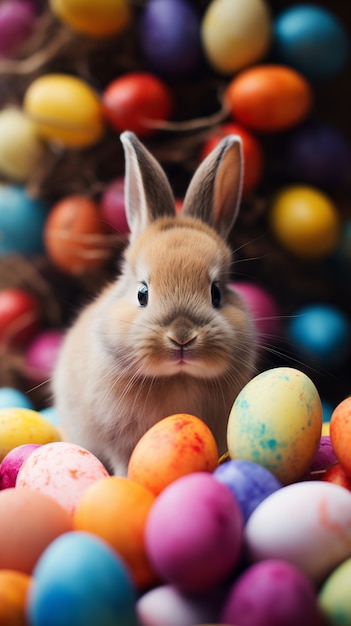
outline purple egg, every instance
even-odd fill
[[[152,70],[169,78],[181,78],[191,75],[199,66],[201,56],[200,33],[200,19],[192,3],[186,0],[149,0],[144,9],[139,22],[139,41],[142,55]]]
[[[12,449],[3,459],[0,466],[0,488],[1,490],[15,487],[18,473],[23,463],[34,450],[40,446],[40,444],[36,444],[23,444]]]
[[[337,458],[332,445],[329,435],[322,435],[320,441],[317,451],[310,468],[308,472],[304,475],[303,480],[310,480],[316,478],[321,478],[325,470],[332,465],[337,462]]]
[[[113,179],[106,188],[100,200],[100,206],[102,218],[105,220],[110,227],[119,233],[125,235],[130,231],[126,216],[124,194],[124,177]]]
[[[240,626],[298,626],[321,626],[322,622],[318,608],[315,589],[309,578],[295,566],[287,562],[279,560],[266,560],[248,567],[235,581],[224,604],[220,621],[226,624],[240,624]]]
[[[239,563],[243,545],[243,519],[240,507],[228,488],[213,477],[210,473],[196,472],[178,479],[165,488],[156,499],[151,509],[147,520],[145,532],[146,549],[151,562],[163,582],[172,584],[184,592],[200,592],[212,589],[217,585],[221,584]]]
[[[6,0],[0,4],[0,56],[9,56],[31,35],[34,30],[36,18],[36,12],[35,8],[30,2],[23,0]]]
[[[269,495],[283,486],[280,481],[266,468],[250,461],[238,459],[239,460],[231,460],[223,463],[214,471],[213,476],[230,489],[240,506],[244,519],[245,524],[251,514],[260,503]]]

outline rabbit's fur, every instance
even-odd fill
[[[256,351],[256,341],[252,322],[240,298],[227,284],[231,277],[232,253],[225,241],[235,220],[240,202],[243,169],[241,143],[237,136],[228,136],[200,165],[190,183],[180,215],[176,215],[174,198],[165,174],[158,163],[131,131],[121,135],[126,161],[125,189],[126,211],[131,233],[119,278],[104,289],[98,297],[82,311],[65,338],[53,378],[55,402],[66,438],[89,449],[115,474],[126,475],[129,457],[139,438],[155,423],[171,414],[190,413],[203,419],[214,432],[220,454],[226,450],[226,427],[231,407],[237,394],[253,375]]]

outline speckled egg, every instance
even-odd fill
[[[43,444],[60,441],[61,437],[59,431],[38,412],[30,409],[10,407],[8,408],[0,409],[0,461],[14,448],[21,445],[30,443]]]
[[[284,484],[296,481],[305,473],[310,466],[319,446],[322,424],[322,404],[317,390],[311,379],[301,371],[287,367],[277,367],[263,372],[252,379],[237,396],[229,416],[227,432],[227,443],[231,459],[246,459],[266,467]]]
[[[55,500],[72,515],[85,489],[98,479],[108,476],[108,472],[101,462],[89,451],[75,444],[62,441],[44,445],[35,450],[31,454],[23,463],[18,473],[16,484],[16,488],[28,488],[50,496]]]

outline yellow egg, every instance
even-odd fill
[[[0,410],[0,462],[4,456],[14,448],[24,444],[31,443],[44,444],[56,441],[60,441],[61,437],[58,430],[38,412],[30,409],[20,408],[4,408]]]
[[[201,26],[202,45],[206,56],[211,66],[216,70],[225,74],[232,74],[240,69],[261,59],[267,51],[271,40],[271,16],[267,3],[263,0],[212,0],[204,15]]]
[[[50,8],[55,15],[74,30],[85,34],[91,36],[103,37],[115,34],[123,30],[129,22],[131,14],[127,0],[50,0]]]
[[[337,245],[340,229],[340,218],[337,208],[326,194],[318,189],[305,185],[293,185],[283,189],[274,197],[270,210],[270,225],[275,236],[284,247],[295,255],[305,258],[320,258],[331,252]]]
[[[319,592],[318,600],[324,616],[330,626],[346,624],[351,624],[351,599],[350,588],[351,566],[351,557],[345,560],[336,568],[332,572],[323,584]]]
[[[35,124],[19,109],[10,107],[0,111],[0,172],[7,177],[18,182],[25,182],[29,179],[39,166],[45,154],[45,148],[43,143],[38,136]]]
[[[227,439],[228,451],[232,459],[245,459],[266,467],[285,485],[300,479],[309,468],[317,451],[320,441],[322,425],[322,404],[317,390],[310,378],[300,371],[290,367],[277,367],[263,372],[255,377],[242,389],[234,403],[228,420]]]
[[[35,124],[38,134],[46,140],[62,144],[67,147],[76,148],[88,147],[98,142],[104,133],[105,128],[100,100],[97,93],[84,81],[74,76],[63,74],[49,74],[41,76],[33,81],[25,92],[23,106],[25,112]]]

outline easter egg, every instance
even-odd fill
[[[158,77],[146,72],[132,72],[121,76],[109,83],[103,93],[103,111],[106,119],[113,129],[119,132],[131,130],[142,138],[155,134],[157,122],[164,122],[170,118],[173,106],[173,97],[167,85]]]
[[[317,390],[311,379],[301,371],[287,367],[276,367],[262,372],[249,381],[241,391],[234,402],[228,421],[227,436],[228,451],[232,459],[242,459],[254,462],[265,467],[271,472],[284,484],[298,480],[310,466],[318,447],[321,435],[322,419],[322,410],[321,401]]]
[[[264,467],[253,462],[239,459],[240,460],[229,460],[219,465],[213,473],[214,477],[230,489],[240,506],[245,524],[256,507],[269,495],[278,489],[282,486],[279,480],[268,470]]]
[[[286,130],[303,121],[310,112],[313,100],[311,87],[307,80],[295,70],[282,65],[265,64],[244,69],[230,81],[225,91],[224,99],[231,115],[237,122],[247,126],[252,129],[263,132],[278,132]]]
[[[351,477],[347,473],[344,467],[340,463],[336,463],[328,468],[324,473],[321,480],[332,483],[339,485],[348,490],[351,491]]]
[[[57,410],[55,406],[48,406],[41,410],[40,411],[41,415],[48,421],[54,425],[55,427],[59,427],[60,425],[60,418]]]
[[[129,22],[131,17],[130,7],[127,0],[101,0],[97,3],[93,0],[49,0],[50,8],[54,15],[55,15],[74,31],[93,37],[107,37],[118,34],[125,29]]]
[[[52,442],[60,441],[61,437],[57,429],[48,422],[39,412],[30,409],[10,407],[8,408],[0,409],[0,460],[14,448],[21,445],[30,443],[45,444]]]
[[[231,134],[237,135],[241,138],[242,142],[244,165],[243,194],[247,195],[253,191],[260,181],[263,173],[264,159],[263,151],[259,141],[251,132],[240,125],[229,122],[218,127],[212,132],[204,143],[201,150],[200,157],[202,161],[211,153],[218,144],[222,138]]]
[[[334,569],[323,583],[318,594],[318,601],[323,615],[327,623],[333,626],[342,626],[351,622],[351,601],[349,584],[351,573],[351,558],[348,558]]]
[[[11,387],[0,387],[0,409],[13,407],[18,408],[33,409],[34,411],[34,406],[27,394],[26,394],[18,389]]]
[[[3,0],[0,6],[0,57],[8,57],[15,53],[17,49],[21,46],[34,31],[36,19],[36,13],[34,7],[30,2],[21,0]]]
[[[200,18],[193,4],[187,0],[150,0],[145,6],[138,23],[138,35],[141,52],[151,70],[168,78],[185,77],[192,73],[198,68],[200,61]]]
[[[299,257],[309,259],[316,259],[326,257],[336,246],[338,241],[340,229],[340,217],[337,208],[329,196],[317,188],[306,185],[293,185],[282,188],[274,197],[271,204],[269,216],[270,226],[275,237],[286,250]]]
[[[344,467],[348,475],[351,477],[351,450],[350,446],[351,438],[351,397],[347,397],[336,406],[332,414],[330,421],[330,438],[337,458]]]
[[[49,544],[60,535],[72,530],[72,522],[66,511],[56,502],[52,498],[28,489],[20,489],[16,487],[0,491],[0,570],[9,569],[31,574],[38,559]]]
[[[159,626],[180,626],[197,624],[206,622],[207,626],[211,626],[208,622],[217,618],[222,599],[221,594],[208,592],[206,594],[196,595],[184,594],[175,587],[171,585],[161,584],[147,591],[139,597],[136,607],[141,626],[142,625]]]
[[[53,541],[41,556],[33,572],[34,582],[29,591],[28,602],[28,616],[30,624],[34,626],[46,626],[54,622],[56,626],[95,626],[99,624],[106,626],[138,626],[135,611],[135,591],[125,564],[103,540],[87,532],[69,532]]]
[[[0,171],[2,175],[12,180],[19,182],[26,182],[37,170],[44,158],[45,152],[44,145],[37,135],[35,124],[23,114],[21,110],[9,107],[0,111]]]
[[[277,559],[269,559],[249,567],[235,580],[230,589],[221,612],[221,618],[224,623],[261,626],[275,625],[294,626],[309,626],[320,623],[316,592],[312,582],[305,573],[301,571],[293,564]]]
[[[128,568],[137,587],[146,589],[157,582],[157,578],[151,566],[146,553],[144,533],[147,517],[155,497],[149,490],[129,479],[115,476],[109,476],[93,483],[85,490],[78,503],[74,515],[73,524],[75,530],[86,531],[97,535],[103,539],[122,557]]]
[[[351,352],[350,344],[351,338],[351,324],[347,314],[336,307],[328,304],[311,304],[298,309],[286,324],[286,334],[299,356],[316,364],[329,368],[340,367],[348,358]]]
[[[10,287],[0,290],[0,343],[6,345],[18,347],[26,344],[36,333],[40,327],[41,309],[40,304],[36,297],[23,289]]]
[[[26,615],[27,617],[27,596],[32,579],[29,575],[22,572],[6,570],[0,570],[0,623],[4,625],[22,626],[26,626],[27,622]]]
[[[262,59],[269,49],[271,38],[271,17],[268,5],[264,0],[238,0],[234,2],[230,0],[212,0],[207,7],[202,20],[201,29],[202,44],[205,55],[212,68],[223,74],[232,74],[244,67]]]
[[[315,473],[320,475],[321,471],[324,471],[331,466],[335,464],[337,460],[329,435],[324,435],[322,434],[317,451],[309,469],[308,473],[310,478]]]
[[[191,472],[206,471],[211,472],[216,468],[218,461],[218,449],[212,432],[204,422],[195,416],[186,414],[177,414],[166,417],[153,426],[140,438],[131,455],[128,466],[128,477],[147,488],[153,493],[157,495],[168,485],[178,478]]]
[[[46,208],[41,200],[30,196],[22,186],[9,184],[0,184],[0,230],[1,234],[0,243],[0,254],[21,254],[26,255],[39,254],[43,252],[43,230],[46,217]]]
[[[259,342],[263,348],[267,342],[268,343],[281,334],[282,330],[281,325],[280,312],[277,303],[269,291],[262,286],[252,282],[237,281],[230,284],[234,291],[240,294],[248,308],[253,320],[256,330]]]
[[[59,351],[64,337],[64,332],[59,330],[50,329],[43,330],[34,337],[26,348],[24,356],[24,366],[26,379],[31,381],[32,384],[39,384],[45,382],[51,378]]]
[[[279,13],[273,23],[273,43],[274,53],[280,61],[295,68],[313,80],[324,80],[332,77],[344,67],[349,57],[349,36],[344,25],[334,13],[326,8],[311,4],[299,4],[287,8]]]
[[[254,511],[246,524],[244,532],[248,558],[251,563],[268,559],[282,559],[294,564],[309,576],[317,586],[329,575],[331,571],[343,561],[351,556],[351,492],[338,485],[321,481],[306,481],[286,486],[267,497]]]
[[[204,592],[223,582],[238,564],[242,548],[243,520],[239,505],[228,488],[215,479],[209,472],[195,472],[178,479],[168,486],[159,494],[150,510],[145,527],[145,538],[148,555],[156,571],[164,582],[172,584],[184,592]]]
[[[124,176],[113,180],[107,185],[101,197],[99,207],[100,205],[101,216],[104,221],[114,230],[123,235],[127,235],[130,231],[126,216],[124,193]]]
[[[65,197],[52,206],[45,224],[44,233],[45,248],[52,262],[60,269],[70,274],[79,275],[88,270],[100,268],[106,261],[110,254],[109,242],[106,236],[106,227],[101,217],[98,204],[90,198],[80,195],[73,195]]]
[[[84,148],[96,144],[101,138],[105,130],[100,100],[97,94],[89,84],[76,76],[60,73],[54,74],[43,74],[31,82],[24,95],[23,106],[24,111],[35,124],[38,135],[47,141],[57,143],[69,148]]]
[[[8,489],[16,486],[17,475],[20,468],[24,461],[40,444],[31,443],[33,444],[23,444],[14,448],[7,453],[3,459],[0,466],[0,489]]]
[[[68,442],[57,441],[43,445],[33,451],[27,459],[22,464],[17,476],[16,487],[31,489],[49,496],[56,501],[72,515],[85,490],[94,482],[109,475],[107,470],[99,460],[87,450],[75,444]]]

